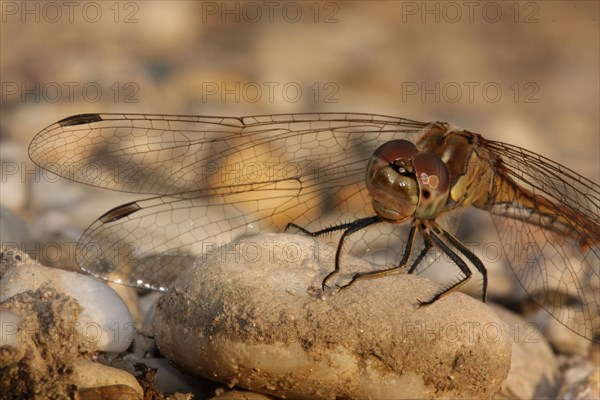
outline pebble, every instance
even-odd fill
[[[438,288],[434,283],[417,276],[402,274],[356,281],[349,289],[323,295],[320,282],[333,267],[332,261],[324,260],[316,242],[305,236],[272,234],[244,238],[199,259],[198,265],[185,271],[158,303],[154,324],[156,342],[162,353],[177,366],[193,374],[262,393],[291,398],[376,398],[491,397],[498,392],[509,371],[511,349],[505,325],[489,307],[479,301],[459,293],[449,295],[431,305],[418,308],[418,301],[430,298]],[[362,260],[346,256],[341,263],[344,271],[374,268]]]
[[[138,326],[142,324],[145,317],[142,313],[142,311],[140,308],[139,297],[136,288],[111,282],[106,282],[106,283],[123,301],[127,307],[133,319]]]
[[[530,318],[541,330],[546,338],[557,351],[561,353],[572,354],[578,354],[582,355],[587,353],[591,349],[592,343],[590,340],[579,335],[569,329],[543,309],[539,309],[536,313],[530,316]]]
[[[117,352],[125,351],[131,344],[135,331],[135,325],[127,307],[118,295],[109,286],[90,277],[78,273],[51,268],[29,261],[29,264],[24,263],[18,267],[8,268],[0,280],[0,302],[20,293],[37,290],[43,284],[51,287],[60,293],[75,299],[83,309],[76,322],[76,328],[86,339],[89,345],[100,351]],[[23,259],[29,257],[22,255]],[[1,251],[5,254],[5,248]]]
[[[115,393],[129,393],[132,389],[137,395],[135,398],[141,399],[144,395],[142,388],[134,376],[123,370],[115,368],[88,360],[80,360],[73,366],[73,383],[77,385],[80,390],[92,388],[109,387],[114,386],[111,390]],[[110,389],[104,389],[105,392]]]
[[[114,399],[123,400],[138,400],[140,397],[136,390],[126,385],[111,385],[107,386],[104,386],[78,390],[78,400],[116,400]]]
[[[557,397],[559,399],[585,400],[590,399],[600,399],[600,366],[596,365],[595,367],[590,368],[590,366],[578,366],[569,370],[565,374],[565,379]]]
[[[89,359],[98,351],[97,341],[83,334],[91,325],[98,329],[86,331],[98,334],[99,327],[109,322],[112,317],[108,313],[113,312],[125,322],[122,300],[119,311],[114,299],[121,300],[108,286],[87,277],[42,266],[25,254],[17,250],[3,247],[0,252],[0,316],[3,340],[0,344],[0,388],[10,388],[11,398],[70,398],[93,399],[142,399],[143,392],[135,377],[127,372],[94,362]],[[100,349],[112,349],[113,343],[101,344]],[[95,299],[98,303],[95,307],[90,307],[90,301]],[[90,293],[90,298],[82,301],[86,293]],[[77,285],[77,290],[73,290],[73,285]],[[98,311],[105,306],[104,312]]]
[[[535,398],[551,398],[556,391],[559,380],[559,363],[549,344],[533,323],[526,321],[518,315],[499,306],[492,305],[493,309],[506,324],[508,328],[508,333],[512,347],[510,368],[507,378],[503,383],[499,398],[518,398],[522,399]]]
[[[243,391],[233,390],[231,391],[224,391],[211,398],[211,400],[272,400],[274,397],[264,395],[259,393]]]
[[[0,303],[0,315],[6,340],[0,348],[0,389],[0,398],[4,399],[6,394],[10,394],[10,398],[29,398],[33,399],[50,398],[73,398],[77,387],[71,383],[71,378],[74,361],[81,356],[89,353],[80,336],[73,331],[73,322],[81,312],[81,308],[72,298],[62,295],[48,285],[43,285],[36,290],[17,294]],[[3,261],[7,258],[6,253],[1,253]]]
[[[154,357],[140,358],[131,355],[127,355],[124,359],[115,360],[110,364],[116,367],[120,368],[135,374],[138,370],[137,365],[141,363],[155,370],[153,384],[155,388],[162,392],[172,393],[176,392],[193,394],[195,398],[204,399],[209,397],[213,394],[220,384],[202,379],[198,379],[198,377],[187,374],[179,370],[172,365],[164,358],[152,358]]]

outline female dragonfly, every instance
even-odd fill
[[[525,290],[556,319],[575,332],[598,343],[600,336],[600,186],[571,170],[536,153],[439,122],[428,123],[373,114],[321,113],[315,114],[265,115],[239,118],[137,114],[85,114],[68,117],[44,129],[34,137],[29,148],[30,157],[37,165],[70,180],[113,190],[153,195],[146,199],[124,204],[103,214],[85,232],[77,245],[77,263],[88,273],[115,282],[165,291],[177,276],[190,263],[189,255],[208,252],[212,245],[225,243],[250,232],[295,228],[313,236],[337,232],[340,236],[335,255],[334,269],[322,282],[323,289],[343,265],[344,252],[368,252],[384,244],[382,270],[354,274],[345,286],[365,276],[380,275],[393,270],[407,268],[409,273],[432,262],[426,255],[439,250],[458,266],[459,278],[419,304],[429,304],[462,285],[472,276],[467,261],[483,275],[482,300],[486,299],[487,275],[484,263],[454,235],[462,210],[473,207],[490,212],[505,257]],[[170,256],[167,264],[162,255]]]

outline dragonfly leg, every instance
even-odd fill
[[[347,229],[353,226],[357,221],[353,221],[355,222],[346,223],[333,226],[314,232],[312,232],[294,223],[288,223],[285,229],[285,233],[292,227],[297,229],[303,233],[307,235],[312,237],[316,237],[332,232],[339,230]]]
[[[481,274],[483,278],[482,291],[482,302],[486,303],[487,295],[487,289],[488,283],[487,270],[479,258],[465,247],[459,240],[445,230],[442,230],[442,235],[470,261],[476,268]]]
[[[420,253],[410,268],[407,272],[408,274],[412,274],[418,265],[422,260],[430,249],[433,247],[433,243],[429,237],[425,235],[424,237],[425,245],[425,246]]]
[[[376,216],[359,219],[351,223],[344,224],[329,228],[324,229],[323,231],[315,232],[314,235],[325,233],[333,230],[346,229],[343,233],[340,239],[336,250],[334,270],[325,277],[322,282],[322,290],[325,290],[326,282],[339,271],[339,269],[341,254],[344,242],[347,237],[368,226],[383,221],[382,217]]]
[[[465,277],[450,285],[438,293],[431,300],[419,302],[421,306],[431,304],[445,295],[455,290],[470,279],[472,273],[465,263],[444,241],[444,239],[467,258],[477,269],[482,275],[483,279],[482,298],[482,302],[486,302],[487,290],[487,271],[482,262],[457,239],[434,222],[430,223],[434,225],[429,233],[424,231],[423,234],[435,242],[452,260],[460,269]]]
[[[429,300],[425,301],[419,301],[420,306],[432,304],[433,303],[445,295],[455,290],[465,283],[470,279],[472,272],[461,258],[447,245],[444,242],[433,229],[430,233],[423,231],[424,236],[430,238],[444,253],[448,255],[459,268],[464,276],[460,279],[444,288]]]
[[[396,266],[385,269],[354,274],[350,281],[346,284],[340,287],[340,289],[347,288],[357,280],[367,277],[373,277],[382,276],[396,270],[405,268],[412,253],[414,242],[416,228],[413,224],[409,232],[404,253],[400,263]],[[424,255],[423,250],[417,259],[417,264]],[[428,248],[425,248],[424,251],[427,252]],[[413,266],[410,270],[414,269],[414,264]]]

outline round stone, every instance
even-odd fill
[[[88,276],[73,272],[43,266],[34,262],[24,262],[14,266],[8,267],[0,279],[0,301],[4,301],[20,293],[37,290],[43,285],[48,285],[64,295],[75,299],[82,308],[82,312],[74,322],[74,329],[83,336],[89,345],[99,351],[120,352],[125,351],[132,343],[135,331],[135,324],[126,305],[116,292],[106,284]]]
[[[499,391],[510,365],[511,348],[505,325],[488,305],[460,293],[451,294],[427,306],[419,306],[419,301],[428,300],[439,290],[438,286],[425,279],[405,274],[389,274],[383,277],[360,279],[345,289],[321,291],[321,281],[333,268],[332,259],[320,243],[308,237],[286,234],[247,237],[220,248],[210,254],[198,258],[196,264],[183,273],[158,303],[154,324],[156,341],[162,353],[177,366],[193,374],[260,392],[285,397],[322,398],[376,398],[491,397]],[[355,271],[366,271],[375,268],[362,260],[344,255],[341,265],[342,272],[328,284],[348,278]]]

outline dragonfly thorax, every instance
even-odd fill
[[[405,140],[393,140],[382,145],[375,151],[368,164],[366,172],[366,184],[373,201],[373,207],[378,215],[389,220],[399,222],[413,216],[419,219],[434,219],[443,208],[447,201],[449,190],[449,175],[446,165],[440,158],[433,154],[424,152],[419,152],[413,143]]]

